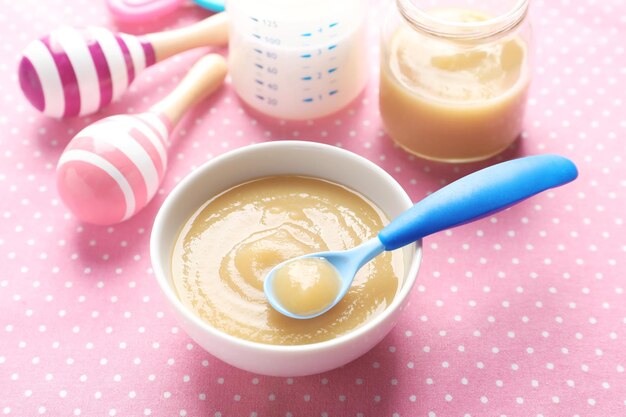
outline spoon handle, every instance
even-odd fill
[[[428,235],[482,218],[511,206],[542,191],[567,183],[575,179],[578,174],[576,166],[569,160],[561,156],[548,154],[521,158],[497,164],[475,172],[456,181],[431,194],[395,219],[386,227],[379,232],[378,236],[387,251],[402,247]]]

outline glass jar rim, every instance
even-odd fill
[[[415,5],[409,0],[396,0],[396,4],[401,16],[411,25],[415,28],[432,36],[460,40],[471,40],[497,37],[511,31],[520,25],[524,20],[528,12],[530,0],[517,0],[509,10],[501,14],[481,21],[471,22],[457,22],[439,18],[429,13],[423,9]]]

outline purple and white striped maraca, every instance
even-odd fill
[[[227,19],[223,12],[188,27],[171,31],[151,34],[139,37],[121,33],[114,33],[102,27],[89,27],[82,29],[63,27],[38,40],[32,42],[25,48],[18,70],[20,86],[25,96],[36,109],[49,116],[59,118],[85,115],[94,113],[121,96],[138,74],[147,67],[177,53],[200,46],[223,45],[227,42]]]
[[[80,30],[68,26],[55,30],[51,34],[29,44],[25,50],[19,66],[19,75],[20,85],[25,95],[35,108],[47,115],[58,118],[90,114],[95,112],[121,96],[138,73],[155,62],[155,53],[151,44],[140,38],[124,34],[115,34],[103,28],[91,27]]]
[[[61,199],[74,215],[84,222],[102,225],[110,225],[126,220],[141,210],[153,198],[157,191],[167,166],[167,152],[171,130],[189,108],[217,89],[222,83],[227,71],[226,62],[220,55],[212,54],[201,58],[191,69],[175,90],[145,113],[112,116],[99,120],[80,131],[70,142],[62,154],[57,167],[57,186]]]

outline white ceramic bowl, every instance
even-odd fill
[[[395,324],[408,299],[408,295],[415,282],[421,259],[421,241],[403,248],[406,274],[403,278],[402,285],[392,303],[382,314],[351,332],[335,339],[315,344],[292,346],[281,346],[262,344],[236,338],[212,327],[183,305],[177,296],[171,277],[171,256],[174,243],[180,229],[197,208],[216,195],[232,187],[256,178],[277,175],[300,175],[320,178],[344,185],[366,196],[390,217],[394,218],[413,204],[406,192],[388,173],[370,161],[349,151],[323,144],[299,141],[280,141],[248,146],[224,154],[211,160],[192,172],[177,185],[166,199],[156,217],[151,237],[151,258],[156,278],[181,327],[201,346],[214,356],[238,368],[256,373],[277,376],[299,376],[320,373],[343,365],[357,358],[379,343]]]

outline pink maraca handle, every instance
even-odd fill
[[[209,54],[196,62],[176,88],[162,100],[150,108],[151,112],[165,116],[171,124],[171,126],[175,126],[183,115],[192,107],[207,97],[220,87],[227,73],[227,65],[225,59],[221,56],[217,54]]]
[[[110,12],[117,20],[130,23],[155,19],[159,17],[167,15],[177,9],[185,0],[106,0],[106,4]]]

